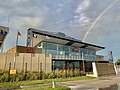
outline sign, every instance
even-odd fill
[[[10,74],[16,74],[16,70],[10,70]]]
[[[52,81],[52,88],[55,89],[56,82],[54,81]]]

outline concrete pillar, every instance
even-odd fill
[[[97,73],[96,63],[94,62],[92,62],[93,70],[93,75],[94,77],[98,77],[98,71]]]
[[[117,69],[114,63],[115,74],[117,75],[118,74]]]

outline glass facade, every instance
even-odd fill
[[[59,70],[57,71],[62,70],[68,69],[69,70],[73,69],[73,65],[74,65],[74,69],[80,69],[78,70],[83,71],[83,61],[75,60],[70,61],[69,59],[69,61],[65,60],[67,61],[63,60],[59,61],[54,60],[53,62],[52,60],[52,69],[55,70]],[[92,72],[93,68],[92,70],[92,63],[88,61],[89,62],[85,62],[85,66],[84,69],[85,67],[85,72]]]
[[[76,60],[81,59],[90,60],[88,61],[93,60],[91,61],[95,60],[96,60],[96,51],[94,50],[92,50],[84,48],[73,47],[71,46],[59,44],[50,42],[46,42],[44,41],[39,44],[42,48],[42,53],[47,54],[52,54],[52,58],[55,59],[75,59],[73,60],[77,59]]]
[[[74,65],[75,70],[76,69],[80,69],[80,61],[52,61],[53,66],[52,64],[54,70],[57,70],[55,69],[59,70],[67,68],[68,69],[72,69],[73,67],[73,63]],[[82,63],[81,62],[81,64],[82,64]]]
[[[52,64],[53,67],[51,68],[54,70],[59,70],[63,69],[64,71],[65,67],[65,61],[53,61]]]

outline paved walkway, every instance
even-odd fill
[[[58,85],[67,86],[71,88],[71,90],[87,90],[84,88],[94,88],[109,87],[111,85],[118,83],[120,83],[120,75],[116,75],[118,76],[110,76],[95,78],[96,79],[84,80],[73,81],[63,82],[59,82]]]

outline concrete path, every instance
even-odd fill
[[[67,86],[71,88],[71,90],[89,90],[87,89],[92,90],[96,90],[96,88],[106,87],[110,87],[108,86],[118,83],[120,83],[120,75],[116,75],[118,76],[111,76],[101,77],[89,80],[81,80],[75,81],[61,82],[57,83],[58,85]],[[92,88],[94,89],[89,89]]]

